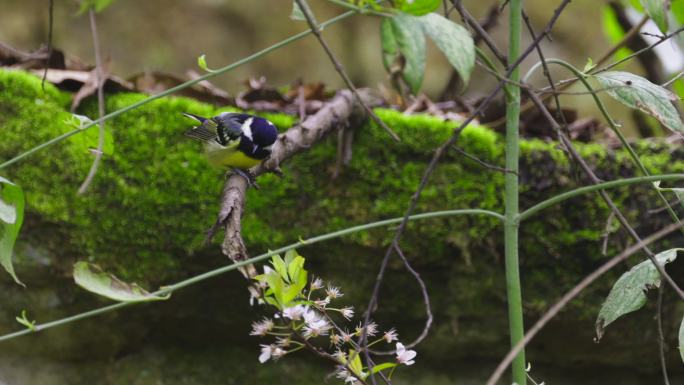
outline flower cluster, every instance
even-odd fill
[[[264,294],[260,302],[273,306],[277,310],[272,318],[265,318],[253,323],[250,335],[264,337],[274,337],[274,342],[270,344],[261,344],[261,352],[258,358],[261,363],[277,359],[300,350],[307,349],[336,363],[335,376],[349,384],[361,384],[372,373],[388,370],[390,377],[398,365],[411,365],[415,363],[416,352],[408,349],[400,342],[396,342],[396,357],[394,361],[378,363],[370,362],[363,364],[360,343],[362,336],[366,335],[368,347],[382,343],[390,344],[398,340],[398,333],[394,328],[381,332],[375,321],[365,325],[362,321],[352,328],[348,323],[354,319],[354,309],[350,306],[338,306],[334,303],[345,295],[340,288],[331,284],[327,284],[320,278],[308,279],[308,274],[304,267],[305,259],[293,250],[286,254],[284,259],[277,255],[272,258],[270,266],[264,266],[264,273],[255,277]]]

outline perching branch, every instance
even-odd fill
[[[267,172],[280,172],[280,165],[286,160],[298,153],[311,147],[328,134],[338,128],[340,124],[364,113],[349,91],[340,91],[331,101],[327,103],[315,114],[308,117],[304,121],[280,135],[273,148],[270,158],[261,164],[250,170],[255,177]],[[222,227],[226,230],[222,245],[222,252],[235,262],[243,261],[249,258],[246,247],[241,237],[241,219],[244,207],[247,182],[242,176],[232,175],[227,179],[223,192],[221,206],[216,223],[208,232],[207,239],[211,239],[218,229]],[[358,94],[365,104],[375,106],[379,104],[380,100],[372,96],[368,90],[360,90]],[[246,278],[251,279],[257,274],[253,265],[248,265],[241,271]]]

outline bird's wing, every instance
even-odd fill
[[[222,113],[215,117],[214,119],[218,125],[218,134],[221,140],[226,142],[240,138],[243,132],[243,125],[251,116],[247,114],[237,113]]]

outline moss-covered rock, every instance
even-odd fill
[[[29,274],[36,265],[27,250],[27,240],[49,250],[50,273],[67,273],[75,259],[89,259],[124,278],[158,285],[192,274],[218,262],[216,245],[201,249],[204,232],[214,221],[223,180],[222,172],[209,167],[197,144],[181,136],[190,123],[180,115],[181,111],[213,116],[218,109],[189,99],[172,97],[155,101],[106,122],[113,139],[113,153],[107,154],[87,195],[75,194],[93,160],[88,150],[96,146],[97,128],[90,129],[1,171],[26,190],[28,219],[22,231],[17,262],[19,274]],[[332,137],[284,164],[284,178],[268,175],[259,178],[260,190],[249,190],[242,231],[249,251],[254,254],[306,237],[367,222],[402,215],[433,150],[450,135],[455,123],[424,115],[407,116],[391,110],[378,109],[378,114],[402,137],[401,143],[390,141],[384,131],[370,123],[356,129],[354,157],[338,178],[332,179],[337,147]],[[411,223],[403,243],[406,252],[428,283],[437,318],[433,335],[422,348],[427,358],[501,355],[507,348],[503,262],[502,230],[497,220],[490,217],[450,217]],[[525,308],[531,320],[606,258],[600,251],[608,210],[594,194],[576,198],[543,212],[523,224],[521,236],[521,265]],[[72,116],[67,112],[70,96],[47,84],[43,93],[39,78],[20,72],[0,71],[0,161],[75,128],[66,123]],[[576,301],[558,321],[575,326],[577,333],[561,348],[538,348],[537,360],[593,358],[614,364],[628,363],[644,354],[643,345],[655,350],[650,334],[634,325],[650,318],[645,312],[610,327],[626,339],[593,347],[591,340],[593,318],[613,275]],[[392,235],[387,229],[377,229],[301,250],[309,259],[310,271],[343,284],[350,302],[362,307],[383,250]],[[502,212],[503,176],[452,152],[444,157],[420,200],[416,212],[477,207]],[[521,144],[522,208],[587,182],[552,141],[525,140]],[[414,283],[398,261],[392,261],[382,295],[379,319],[396,321],[408,338],[420,331],[423,309]],[[647,186],[631,186],[610,192],[644,236],[670,221],[666,214],[649,214],[646,210],[660,206]],[[597,144],[576,144],[601,177],[608,180],[637,174],[626,154]],[[485,127],[472,125],[462,132],[457,145],[491,164],[501,164],[504,156],[502,137]],[[645,140],[635,146],[653,173],[683,172],[683,150]],[[116,94],[107,96],[108,113],[145,98],[139,94]],[[214,307],[222,300],[211,297],[218,302],[180,301],[186,312]],[[606,349],[629,348],[640,347],[639,353],[605,359]],[[267,116],[283,131],[295,122],[291,116],[272,114]],[[610,235],[609,254],[624,246],[628,239],[619,232]],[[79,113],[95,117],[96,103],[89,99]],[[247,314],[226,322],[233,327],[246,329]],[[407,288],[398,297],[394,288]]]

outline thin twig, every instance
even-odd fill
[[[46,80],[52,54],[52,46],[54,23],[54,0],[49,0],[48,15],[48,29],[47,52],[47,56],[45,64],[45,68],[41,82],[41,87],[44,93],[45,89],[44,86]]]
[[[459,13],[467,25],[469,25],[484,42],[501,63],[506,67],[508,59],[506,57],[499,49],[496,44],[485,30],[464,7],[461,0],[451,0],[455,8]]]
[[[467,152],[461,148],[455,145],[450,147],[465,157],[477,163],[483,167],[491,170],[506,173],[513,173],[517,175],[519,174],[514,171],[488,163],[471,154]]]
[[[297,4],[298,4],[310,27],[312,32],[318,40],[334,66],[336,70],[346,84],[349,89],[371,118],[391,136],[395,141],[400,141],[399,136],[378,117],[373,111],[362,99],[359,95],[356,88],[344,69],[341,63],[337,58],[323,37],[320,32],[321,30],[306,0],[295,0]]]
[[[664,385],[670,385],[670,383],[665,355],[665,342],[663,330],[662,317],[662,303],[665,286],[661,284],[658,289],[658,294],[657,307],[656,318],[658,333],[658,340],[659,354],[660,362]]]
[[[607,249],[613,221],[615,216],[614,212],[611,211],[606,221],[604,232],[603,231],[602,238],[603,238],[601,251],[602,255],[606,256],[607,254]]]
[[[86,178],[78,189],[78,194],[80,195],[85,193],[94,179],[101,161],[103,154],[105,138],[105,123],[102,119],[105,114],[104,86],[103,65],[100,51],[96,20],[95,9],[91,8],[88,10],[91,30],[96,63],[95,74],[97,87],[98,109],[99,127],[97,148],[95,152],[95,157]]]
[[[620,254],[609,260],[596,270],[587,276],[568,292],[545,313],[528,331],[520,342],[513,347],[499,364],[487,381],[486,385],[495,385],[516,356],[541,330],[552,319],[571,301],[596,280],[615,266],[640,250],[648,247],[648,245],[682,228],[684,223],[674,223],[651,235],[643,240],[636,243],[626,249]]]
[[[431,310],[430,299],[425,283],[417,271],[413,269],[408,260],[405,256],[399,245],[395,245],[395,250],[403,262],[406,268],[415,278],[421,289],[427,317],[424,328],[420,335],[412,342],[405,346],[409,348],[416,346],[426,338],[433,322],[433,315]]]

